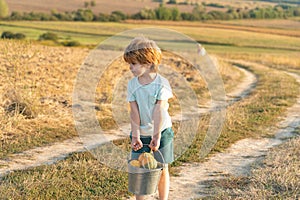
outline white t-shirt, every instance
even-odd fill
[[[146,136],[152,136],[154,128],[153,117],[153,111],[157,100],[167,100],[173,96],[172,92],[171,87],[167,79],[158,74],[157,75],[154,80],[150,83],[145,85],[141,85],[138,80],[138,77],[135,77],[129,81],[127,91],[127,101],[130,102],[136,101],[138,105],[140,118],[141,124],[140,122],[140,127],[141,135]],[[172,126],[171,118],[168,112],[169,104],[167,103],[162,112],[162,117],[161,128],[160,132],[167,128]]]

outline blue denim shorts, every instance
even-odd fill
[[[161,139],[159,148],[159,152],[157,151],[153,152],[155,158],[158,162],[165,163],[170,163],[174,161],[173,143],[174,133],[171,127],[164,129],[161,133]],[[140,149],[136,151],[132,150],[131,155],[131,159],[138,159],[139,155],[144,152],[150,152],[151,150],[149,146],[148,146],[150,143],[152,139],[152,137],[150,136],[141,136],[140,138],[143,144],[143,147]],[[130,139],[132,139],[132,135],[130,133]]]

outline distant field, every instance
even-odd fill
[[[56,10],[60,12],[76,10],[80,8],[84,8],[84,4],[85,0],[63,0],[65,1],[57,0],[45,0],[41,1],[33,0],[21,0],[23,1],[15,0],[8,0],[7,2],[11,11],[24,11],[28,12],[33,11],[45,12],[49,12],[52,10]],[[150,7],[156,7],[159,3],[151,2],[150,0],[146,0],[146,3],[141,1],[129,0],[121,0],[123,1],[115,0],[109,0],[111,1],[103,0],[95,0],[96,6],[91,8],[96,13],[100,12],[105,13],[109,13],[116,10],[121,10],[127,13],[134,13],[138,11],[146,5]]]
[[[127,30],[137,28],[153,27],[166,28],[181,32],[191,37],[211,50],[222,51],[229,48],[233,51],[256,52],[262,51],[269,52],[300,51],[300,34],[298,30],[284,30],[276,28],[259,28],[237,25],[227,25],[215,23],[165,22],[160,22],[146,21],[140,22],[134,21],[130,21],[126,23],[107,23],[85,22],[40,22],[18,21],[16,22],[0,22],[0,32],[7,31],[18,32],[25,33],[28,39],[37,40],[42,33],[49,32],[55,32],[60,38],[60,40],[66,40],[70,39],[78,41],[84,45],[91,45],[95,46],[105,39],[118,33]]]
[[[39,12],[49,12],[52,10],[56,10],[61,12],[77,10],[79,8],[84,8],[84,2],[90,2],[83,0],[63,0],[65,1],[57,0],[45,0],[41,1],[33,0],[7,0],[8,6],[9,4],[10,11],[23,11],[28,12],[32,11]],[[132,14],[137,12],[145,7],[152,8],[158,7],[159,3],[151,0],[109,0],[93,0],[97,3],[95,6],[90,8],[96,13],[110,13],[113,11],[119,10],[125,13]],[[273,5],[272,3],[264,2],[259,2],[243,0],[234,0],[230,1],[226,0],[193,0],[188,2],[196,3],[196,2],[200,3],[204,2],[209,3],[217,3],[221,5],[228,6],[243,8],[253,8],[259,6]],[[176,5],[180,11],[189,12],[193,10],[193,5]],[[208,7],[207,10],[220,10],[220,8],[214,7]],[[179,0],[176,2],[185,2],[185,0]],[[166,5],[169,6],[175,6],[173,5]]]
[[[9,0],[8,3],[11,11],[24,11],[28,12],[33,11],[45,12],[49,12],[52,10],[56,10],[62,12],[68,11],[72,11],[76,10],[80,8],[84,8],[84,0],[66,0],[62,1],[58,0],[44,0],[42,1],[24,0],[21,2],[18,0]],[[103,0],[95,0],[96,4],[94,7],[89,7],[96,13],[105,13],[109,14],[113,11],[119,10],[125,13],[132,14],[136,13],[145,7],[154,8],[158,7],[159,3],[157,2],[153,2],[150,0],[121,0],[123,1],[117,0],[109,0],[111,1]],[[193,7],[192,5],[181,5],[177,7],[179,7],[181,11],[191,11]]]
[[[263,19],[259,20],[238,20],[222,21],[218,22],[223,24],[238,25],[245,26],[256,27],[263,28],[261,27],[268,28],[273,28],[285,30],[287,29],[290,30],[297,30],[299,33],[300,27],[300,21],[296,19],[285,20],[283,19],[272,19],[264,20],[266,19]]]

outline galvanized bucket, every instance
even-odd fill
[[[162,167],[159,167],[155,169],[147,169],[135,167],[129,164],[128,165],[128,170],[129,174],[128,181],[128,190],[132,193],[136,195],[147,195],[155,193],[157,188],[158,184],[162,171]]]
[[[129,192],[130,192],[136,195],[149,195],[155,193],[157,189],[158,183],[159,182],[163,167],[163,164],[158,162],[157,168],[153,169],[148,169],[137,167],[135,167],[129,164],[130,160],[128,162],[128,188]]]

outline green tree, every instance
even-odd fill
[[[51,17],[50,19],[54,21],[56,20],[63,21],[73,21],[74,16],[72,15],[75,15],[69,12],[67,12],[61,13],[54,10],[52,10],[51,13]]]
[[[96,2],[93,0],[90,2],[91,7],[95,7],[96,6]]]
[[[16,11],[13,11],[10,16],[10,19],[15,20],[22,20],[23,19],[23,15],[20,13]]]
[[[138,13],[134,15],[133,16],[134,19],[156,19],[156,14],[154,10],[150,8],[146,8],[148,7],[144,8]]]
[[[228,16],[227,20],[228,18],[229,20],[232,19],[239,19],[240,18],[239,13],[240,11],[233,8],[229,8],[227,12]]]
[[[177,0],[169,0],[168,3],[169,4],[177,4]]]
[[[80,46],[81,44],[77,41],[71,40],[73,41],[64,41],[60,43],[64,46],[72,47],[76,46]]]
[[[159,4],[161,5],[157,8],[155,10],[157,18],[157,19],[162,20],[171,20],[172,18],[172,14],[170,10],[171,9],[169,9],[162,4]]]
[[[9,31],[6,31],[2,33],[1,38],[6,39],[12,39],[14,34],[13,33]]]
[[[21,33],[17,33],[15,34],[9,31],[6,31],[2,33],[1,38],[4,39],[17,39],[21,40],[26,38],[25,34]]]
[[[206,14],[210,17],[209,18],[216,20],[223,20],[227,18],[226,13],[219,11],[213,10],[209,12]]]
[[[8,17],[9,13],[9,9],[7,4],[5,0],[0,0],[0,18],[3,18]]]
[[[121,11],[114,11],[111,13],[111,17],[112,15],[114,19],[117,19],[117,21],[124,20],[127,18],[126,14],[125,14]]]
[[[193,9],[192,12],[193,17],[194,15],[194,20],[200,20],[204,18],[203,15],[205,14],[206,10],[205,6],[196,4]]]
[[[77,21],[93,21],[94,17],[94,16],[93,12],[89,9],[79,9],[75,12],[74,13],[75,15],[74,20]]]
[[[195,21],[195,18],[193,14],[191,13],[187,13],[183,12],[182,14],[181,12],[181,19],[187,21]]]
[[[45,33],[39,36],[39,40],[48,40],[57,41],[58,40],[58,36],[54,33],[50,32],[46,32],[48,33]]]
[[[88,8],[89,4],[89,2],[84,2],[84,8]]]
[[[296,16],[300,16],[300,7],[298,7],[296,8],[295,9],[293,12],[293,15]]]
[[[179,8],[172,8],[171,11],[172,16],[172,20],[177,21],[181,20],[181,14],[179,10],[177,9]]]
[[[110,15],[101,13],[99,13],[98,16],[95,16],[95,21],[97,21],[108,22],[110,19]]]
[[[22,33],[18,33],[14,34],[14,39],[18,39],[21,40],[26,38],[26,35]]]

